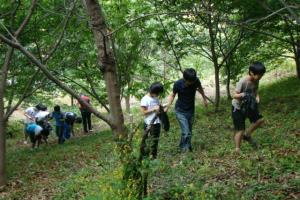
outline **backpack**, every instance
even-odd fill
[[[255,96],[254,97],[251,93],[247,92],[246,92],[244,97],[241,100],[241,111],[243,115],[247,117],[248,116],[252,114],[250,113],[254,113],[256,110],[257,112],[258,106]]]
[[[164,110],[163,106],[160,105],[160,112],[159,117],[161,121],[163,128],[165,131],[169,131],[170,127],[170,124],[168,116],[166,112],[164,112]]]

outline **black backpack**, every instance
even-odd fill
[[[170,127],[170,124],[168,116],[166,112],[164,112],[164,110],[163,106],[160,106],[160,112],[159,117],[161,121],[163,128],[165,131],[169,131]]]
[[[244,116],[248,116],[255,112],[256,110],[257,112],[258,106],[255,96],[250,93],[251,92],[246,92],[244,97],[241,100],[241,111]]]

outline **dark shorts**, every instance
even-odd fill
[[[251,123],[256,123],[258,120],[263,118],[263,117],[259,112],[259,110],[257,110],[251,113],[247,116],[244,116],[240,110],[236,109],[232,106],[232,116],[234,127],[234,129],[238,131],[245,130],[245,122],[247,118],[248,118]]]

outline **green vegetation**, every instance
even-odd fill
[[[295,78],[287,78],[270,85],[264,85],[260,91],[262,103],[261,110],[266,120],[266,125],[254,134],[261,147],[255,152],[248,143],[242,143],[242,153],[238,156],[233,153],[234,147],[232,139],[233,133],[230,112],[230,102],[222,100],[220,113],[214,113],[214,109],[210,106],[207,111],[198,106],[193,135],[194,152],[183,154],[178,153],[179,129],[174,113],[170,112],[171,123],[172,127],[170,132],[161,136],[160,142],[159,159],[149,162],[150,167],[149,184],[149,199],[292,199],[299,194],[300,183],[299,178],[300,174],[299,153],[300,144],[299,140],[300,132],[300,93],[299,80]],[[125,199],[122,195],[126,194],[127,199],[131,199],[130,193],[122,181],[122,168],[117,158],[117,152],[113,150],[114,146],[111,131],[102,131],[90,136],[72,139],[62,146],[51,144],[47,146],[43,145],[40,149],[32,150],[17,143],[21,136],[21,124],[19,130],[20,134],[8,140],[8,153],[7,151],[9,184],[0,195],[1,199],[29,199],[33,198],[60,199]],[[138,131],[134,137],[135,150],[138,147],[141,131]],[[134,156],[138,152],[133,152]]]

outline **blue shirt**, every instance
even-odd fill
[[[173,88],[173,92],[174,94],[178,94],[178,98],[175,105],[175,109],[179,111],[188,112],[194,112],[195,106],[195,95],[198,88],[201,88],[201,83],[199,79],[197,78],[195,82],[191,85],[186,85],[185,80],[183,79],[181,79],[175,82]]]
[[[64,113],[62,112],[52,112],[51,117],[55,119],[55,125],[58,126],[63,126],[64,122]]]
[[[33,123],[29,124],[26,128],[26,133],[29,134],[34,134],[35,132],[35,130],[38,126],[39,128],[39,125]]]

